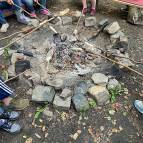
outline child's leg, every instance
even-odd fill
[[[83,7],[82,12],[85,16],[87,12],[87,4],[86,0],[82,0]]]
[[[91,9],[95,9],[96,7],[96,0],[91,0],[92,7],[91,8]]]
[[[92,3],[90,15],[93,16],[95,15],[96,11],[96,0],[91,0],[91,5]]]
[[[0,11],[0,24],[2,24],[2,25],[7,23],[3,14],[1,10]]]
[[[40,0],[40,4],[42,5],[40,8],[40,10],[44,10],[46,8],[47,0]],[[42,8],[42,6],[43,6],[43,7]],[[44,7],[45,7],[45,8],[44,9]]]
[[[86,0],[82,0],[83,8],[83,9],[87,8],[87,4]]]
[[[26,7],[30,13],[34,13],[35,11],[33,5],[33,0],[21,0],[22,2]]]
[[[19,7],[15,7],[17,6],[13,6],[14,11],[15,9],[16,18],[17,16],[17,21],[24,24],[29,24],[30,20],[30,18],[26,17],[28,16],[25,16],[23,12],[22,13],[20,8],[18,8],[21,7],[22,7],[22,3],[21,0],[13,0],[13,1],[16,5],[20,6]]]
[[[50,15],[49,10],[46,8],[47,0],[40,0],[40,5],[41,3],[40,10],[41,14],[46,15]]]

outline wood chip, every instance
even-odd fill
[[[40,139],[41,139],[41,136],[37,133],[35,133],[35,136]]]

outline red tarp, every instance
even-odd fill
[[[114,0],[117,1],[130,4],[141,6],[143,6],[143,0]]]

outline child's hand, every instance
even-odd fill
[[[7,0],[7,3],[11,5],[15,4],[14,3],[13,0]]]
[[[38,0],[34,0],[34,2],[38,3],[40,1]]]

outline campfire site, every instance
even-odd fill
[[[49,9],[53,12],[58,15],[32,32],[33,29],[27,32],[22,32],[9,39],[0,40],[0,46],[3,47],[11,42],[13,43],[5,49],[3,55],[0,56],[0,63],[4,65],[1,75],[7,80],[12,79],[6,83],[14,90],[17,96],[12,101],[12,105],[14,105],[20,110],[21,115],[18,121],[23,127],[21,133],[17,135],[11,135],[5,132],[0,131],[0,143],[143,143],[143,115],[138,112],[134,107],[133,102],[137,99],[143,100],[143,31],[142,27],[132,25],[126,22],[126,14],[120,11],[121,5],[114,3],[110,0],[105,1],[100,1],[99,8],[95,17],[82,15],[80,9],[80,5],[76,4],[66,4],[52,5]],[[21,30],[24,31],[29,28],[19,24],[15,21],[10,19],[11,26],[9,32],[3,35],[0,35],[0,39],[11,34]],[[47,19],[46,15],[45,17],[40,17],[41,23]]]

